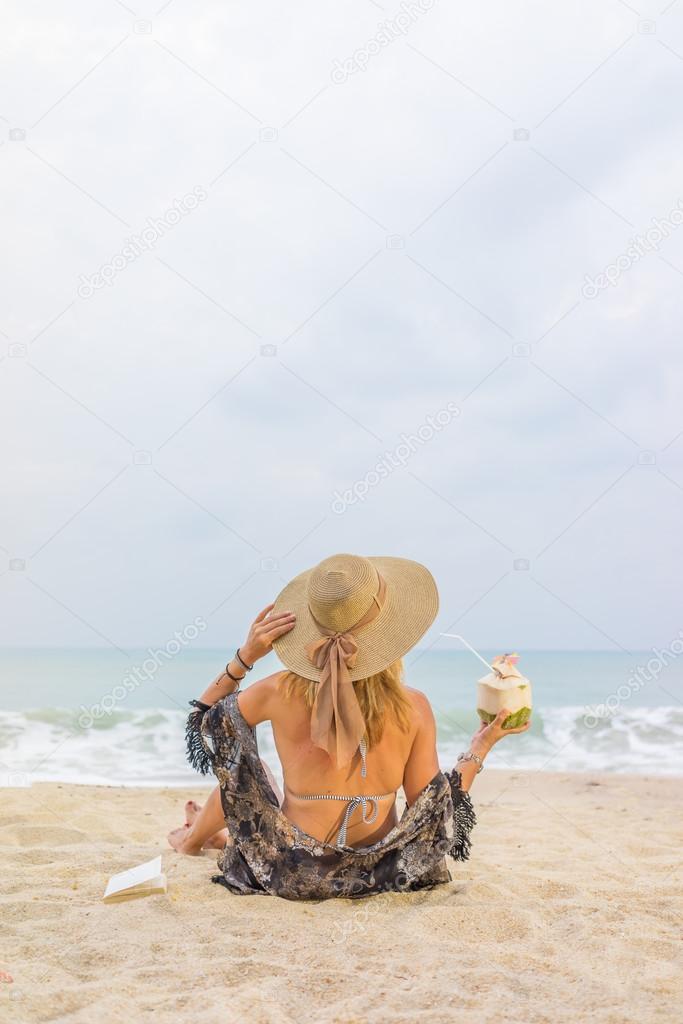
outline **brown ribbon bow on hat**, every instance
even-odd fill
[[[383,607],[386,585],[379,573],[379,589],[369,610],[361,620],[344,632],[337,632],[327,629],[314,619],[323,636],[307,645],[306,652],[310,660],[322,671],[312,711],[311,724],[311,739],[314,744],[326,750],[339,768],[348,764],[356,753],[365,732],[365,724],[350,676],[350,670],[355,664],[358,648],[354,633],[377,617]]]

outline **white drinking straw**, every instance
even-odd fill
[[[486,661],[461,635],[448,633],[441,633],[440,635],[445,637],[457,639],[461,641],[481,662],[495,674],[500,677],[502,677],[502,673],[497,669]]]

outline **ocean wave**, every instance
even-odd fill
[[[486,764],[494,768],[539,771],[644,773],[676,775],[683,774],[683,706],[637,707],[623,708],[613,715],[598,719],[586,714],[586,708],[575,706],[560,706],[534,710],[532,726],[528,733],[506,739],[494,748]],[[453,760],[461,749],[439,724],[439,750],[441,761]]]
[[[197,775],[185,762],[184,741],[185,711],[154,708],[112,711],[85,730],[79,725],[78,712],[69,709],[47,708],[24,711],[0,711],[0,785],[20,786],[42,781],[145,786],[181,786],[210,784],[210,780]],[[650,774],[683,774],[683,707],[629,708],[597,720],[586,717],[584,707],[566,706],[535,709],[530,732],[507,739],[495,747],[487,763],[492,768],[580,772],[642,772]],[[460,751],[467,748],[476,720],[471,710],[457,709],[437,713],[439,758],[443,768],[452,767]],[[258,726],[259,748],[281,782],[270,726]]]

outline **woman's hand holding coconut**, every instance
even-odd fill
[[[502,708],[491,723],[481,722],[479,727],[473,736],[471,746],[472,752],[478,752],[477,748],[481,748],[485,755],[498,742],[505,737],[513,734],[522,733],[528,730],[531,724],[530,719],[523,725],[511,728],[504,728],[503,724],[512,713],[510,709]]]
[[[476,775],[482,769],[485,758],[495,744],[507,736],[528,731],[532,723],[529,719],[523,725],[504,728],[504,724],[509,718],[511,714],[511,709],[503,707],[489,723],[482,721],[472,738],[468,752],[460,755],[456,766],[461,776],[461,783],[463,790],[468,791]]]

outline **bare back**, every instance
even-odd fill
[[[310,738],[311,714],[302,696],[284,697],[283,673],[277,673],[243,690],[239,697],[240,711],[251,726],[270,719],[283,772],[285,792],[282,810],[289,819],[304,831],[324,841],[332,840],[344,813],[344,804],[333,800],[305,800],[300,797],[307,795],[367,796],[394,795],[377,802],[378,815],[372,823],[365,823],[360,809],[349,818],[347,843],[352,846],[366,846],[386,835],[397,822],[395,795],[400,786],[404,787],[409,805],[439,770],[436,750],[434,717],[427,698],[418,691],[406,687],[411,710],[408,730],[401,729],[391,713],[387,713],[381,740],[366,753],[367,774],[362,778],[360,753],[343,769],[337,769],[326,752],[313,745]]]

